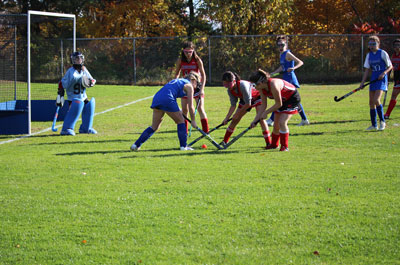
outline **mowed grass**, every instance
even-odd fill
[[[301,117],[295,115],[290,122],[290,153],[263,149],[265,144],[259,127],[251,130],[228,149],[219,151],[206,140],[199,141],[192,152],[180,152],[175,124],[167,116],[159,131],[137,152],[130,152],[129,147],[151,123],[151,98],[95,116],[94,127],[100,134],[63,137],[49,131],[16,141],[0,145],[0,264],[400,264],[400,112],[397,106],[384,132],[364,132],[369,124],[368,90],[361,91],[338,103],[333,101],[333,96],[341,96],[358,86],[354,84],[337,86],[317,85],[303,85],[300,91],[311,126],[297,127]],[[96,98],[96,113],[101,112],[114,107],[153,95],[160,87],[97,86],[87,92]],[[224,87],[207,87],[205,102],[211,128],[220,124],[230,106]],[[245,116],[234,133],[233,137],[248,126],[255,114],[254,110]],[[33,133],[50,127],[52,122],[34,122]],[[218,141],[222,140],[226,126],[211,134]],[[191,141],[199,136],[198,132],[192,131]],[[0,136],[0,141],[10,140],[12,136]],[[207,144],[209,149],[200,149],[201,144]]]

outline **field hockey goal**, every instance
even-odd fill
[[[31,121],[48,121],[52,120],[56,107],[55,102],[58,81],[62,78],[66,68],[70,65],[69,55],[76,50],[76,15],[35,11],[30,11],[26,14],[0,14],[0,134],[4,135],[19,134],[31,134]]]

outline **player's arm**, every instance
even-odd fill
[[[270,84],[271,90],[275,103],[269,108],[265,110],[262,114],[260,118],[263,119],[267,118],[268,115],[273,112],[278,110],[283,105],[282,101],[281,92],[280,94],[281,89],[283,86],[283,81],[279,79],[274,79],[276,80],[272,80]]]
[[[234,112],[235,111],[238,99],[229,92],[229,90],[228,89],[228,93],[230,100],[230,107],[226,116],[222,123],[225,125],[229,122],[228,121]]]
[[[175,79],[179,78],[181,70],[181,59],[179,58],[176,63],[175,73],[174,78]]]
[[[386,51],[384,51],[382,50],[381,56],[385,63],[387,68],[386,69],[379,77],[378,79],[381,80],[385,77],[386,74],[390,74],[390,72],[393,68],[393,66],[391,62],[390,58]]]
[[[251,124],[251,127],[255,127],[256,123],[261,119],[261,116],[266,109],[267,107],[267,98],[260,90],[260,95],[262,102],[260,109],[261,111],[258,112],[255,117]]]
[[[206,76],[203,63],[200,57],[197,56],[197,61],[198,67],[200,71],[201,78],[201,82],[200,95],[204,95],[204,89],[206,81]]]
[[[188,103],[189,111],[192,123],[191,121],[191,123],[194,128],[197,128],[197,125],[195,119],[195,109],[193,105],[193,99],[194,91],[193,86],[189,83],[187,84],[185,84],[183,88],[186,94]]]
[[[96,84],[96,78],[95,80],[85,66],[85,74],[86,74],[88,78],[90,83],[89,86],[92,87]]]
[[[286,54],[286,60],[290,61],[294,61],[295,63],[294,67],[290,68],[287,69],[287,73],[288,71],[289,73],[300,67],[304,64],[303,61],[302,61],[291,53],[289,50]]]

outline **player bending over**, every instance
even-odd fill
[[[92,98],[89,102],[86,92],[86,87],[93,87],[97,81],[91,77],[91,75],[84,65],[84,55],[79,52],[74,52],[71,56],[72,67],[68,69],[65,75],[59,83],[57,102],[58,106],[62,107],[64,100],[64,88],[67,93],[67,100],[69,105],[69,109],[64,120],[63,126],[60,135],[75,135],[74,128],[79,117],[82,113],[82,123],[79,129],[79,133],[97,134],[96,130],[92,128],[95,109],[95,98]]]
[[[289,133],[288,122],[293,114],[297,114],[300,107],[300,96],[295,86],[288,82],[278,78],[271,78],[269,73],[268,73],[260,69],[250,77],[250,81],[256,83],[256,88],[260,93],[262,102],[261,111],[258,112],[250,126],[254,128],[256,122],[264,120],[268,114],[274,112],[275,116],[274,128],[273,128],[271,145],[267,146],[266,149],[274,149],[278,148],[279,141],[280,139],[281,146],[280,151],[289,151],[288,145],[289,139]],[[269,108],[267,108],[267,98],[274,100],[274,104]]]
[[[223,86],[227,88],[227,92],[230,99],[231,105],[225,118],[222,123],[226,124],[232,115],[232,120],[226,131],[222,145],[226,145],[227,144],[237,125],[241,119],[250,109],[254,107],[258,115],[261,110],[262,113],[261,104],[260,93],[255,89],[253,84],[248,81],[240,80],[239,75],[230,71],[224,73],[222,78],[223,82]],[[271,141],[268,126],[265,120],[261,120],[260,123],[262,129],[262,133],[266,143],[266,148],[270,145]],[[236,109],[237,102],[239,99],[239,105]]]
[[[143,131],[141,135],[130,148],[133,151],[139,151],[143,143],[147,141],[160,127],[162,121],[165,114],[172,118],[177,125],[177,132],[181,151],[193,150],[192,148],[187,146],[187,133],[184,116],[177,103],[177,98],[182,98],[183,96],[187,96],[189,111],[193,127],[197,129],[197,125],[195,121],[195,111],[193,105],[193,99],[194,89],[200,81],[200,75],[195,72],[191,72],[183,78],[174,79],[162,87],[154,96],[151,107],[153,110],[152,125]]]
[[[387,110],[384,116],[385,119],[389,119],[391,113],[395,106],[397,102],[396,98],[400,93],[400,40],[398,37],[393,43],[394,53],[391,58],[391,60],[393,67],[393,78],[394,84],[390,102]]]

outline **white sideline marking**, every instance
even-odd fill
[[[137,103],[141,101],[149,99],[155,96],[150,96],[145,98],[140,99],[112,108],[109,109],[98,113],[95,113],[94,116],[95,116],[109,112],[126,106]],[[51,127],[48,128],[37,132],[30,135],[26,135],[12,139],[0,142],[0,146],[2,144],[9,143],[23,139],[28,138],[28,137],[37,135],[42,133],[47,132],[51,130]],[[54,128],[58,128],[62,126],[63,125],[59,125]],[[79,120],[81,120],[80,118]]]

